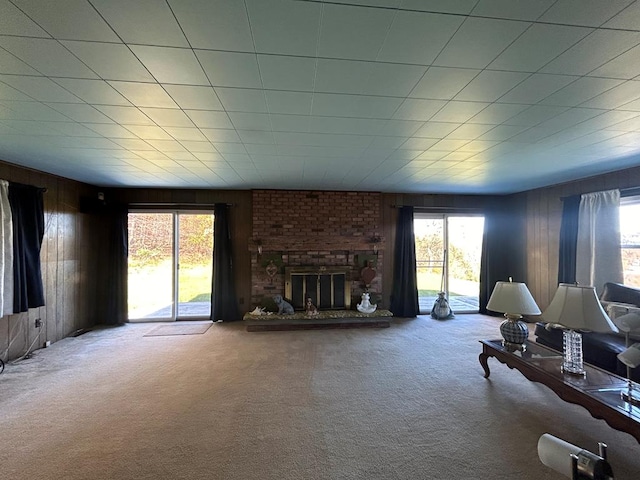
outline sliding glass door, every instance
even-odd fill
[[[449,214],[437,214],[415,213],[414,226],[416,249],[417,273],[419,301],[421,313],[430,313],[439,291],[444,291],[454,313],[466,313],[477,312],[479,308],[479,282],[481,251],[484,221],[483,216],[476,216]]]
[[[129,320],[170,320],[208,318],[211,306],[211,295],[213,236],[213,213],[177,211],[169,212],[134,212],[129,212],[129,259],[128,292]]]

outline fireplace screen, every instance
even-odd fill
[[[285,271],[285,297],[290,300],[294,308],[299,310],[304,309],[306,298],[311,298],[313,303],[320,309],[350,309],[351,291],[348,275],[352,268],[348,267],[287,267]]]

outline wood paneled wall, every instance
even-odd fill
[[[557,288],[559,237],[562,212],[562,197],[586,193],[608,190],[618,188],[622,189],[640,186],[640,167],[636,167],[550,187],[528,191],[518,195],[524,197],[526,204],[526,240],[527,262],[527,284],[541,309],[546,308],[551,300]]]
[[[0,162],[0,179],[47,188],[44,194],[44,217],[45,229],[41,253],[42,270],[45,298],[45,306],[24,313],[2,317],[0,321],[0,359],[9,360],[20,357],[30,350],[41,348],[46,341],[55,342],[78,330],[95,325],[98,308],[96,303],[97,251],[90,247],[95,244],[99,230],[95,218],[79,213],[80,197],[91,193],[91,187],[81,183]],[[42,328],[35,328],[35,319],[42,319]]]

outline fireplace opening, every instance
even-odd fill
[[[285,297],[290,300],[295,310],[304,310],[306,298],[311,298],[313,303],[320,309],[350,309],[351,297],[351,287],[349,277],[352,267],[313,267],[285,267]]]

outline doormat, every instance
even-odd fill
[[[205,323],[203,324],[178,324],[162,325],[155,328],[143,336],[147,337],[152,336],[162,336],[185,335],[194,335],[203,334],[211,327],[212,323]]]
[[[247,325],[245,330],[249,332],[280,331],[299,330],[313,330],[336,329],[365,328],[390,328],[390,321],[386,320],[374,320],[372,321],[345,321],[326,323],[294,322],[286,323],[278,323],[258,322]]]

